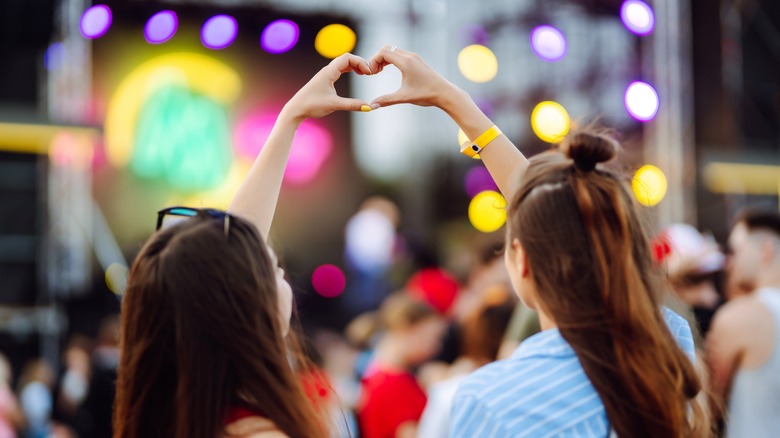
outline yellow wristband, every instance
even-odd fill
[[[473,158],[479,158],[478,154],[491,142],[503,133],[496,125],[493,125],[473,141],[464,142],[461,146],[461,153]]]

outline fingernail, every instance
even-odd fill
[[[380,104],[376,103],[374,103],[370,105],[370,109],[375,110],[379,108],[380,108]]]
[[[360,109],[361,109],[362,112],[368,112],[372,111],[372,107],[367,105],[362,105]]]

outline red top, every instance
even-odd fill
[[[246,408],[238,406],[233,406],[235,407],[230,408],[226,416],[224,424],[228,425],[247,417],[258,416],[262,416],[257,413],[253,412]]]
[[[409,421],[418,421],[422,414],[427,400],[425,393],[411,373],[398,370],[386,370],[371,366],[361,382],[362,394],[358,409],[358,418],[363,438],[394,438],[397,428],[402,424]]]

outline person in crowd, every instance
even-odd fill
[[[463,353],[448,370],[446,379],[432,385],[428,391],[428,401],[419,423],[418,436],[428,438],[440,437],[444,438],[449,437],[450,413],[458,386],[468,374],[485,365],[496,360],[503,336],[514,310],[514,301],[506,299],[501,302],[485,302],[464,324],[462,331],[462,349]]]
[[[36,359],[27,363],[23,369],[19,381],[19,397],[20,405],[26,420],[25,436],[29,438],[47,438],[51,432],[51,417],[53,406],[52,390],[54,383],[54,374],[49,364],[41,359]]]
[[[76,428],[81,438],[97,438],[109,436],[113,436],[112,425],[112,408],[116,393],[117,368],[120,356],[119,346],[120,330],[120,319],[118,315],[112,315],[102,319],[98,333],[97,345],[92,352],[90,367],[90,379],[85,399],[77,411]]]
[[[16,438],[16,431],[20,430],[24,425],[24,418],[14,393],[11,387],[12,383],[12,370],[9,360],[0,352],[0,438]]]
[[[653,252],[656,259],[665,269],[671,290],[678,297],[691,309],[700,334],[703,338],[709,330],[712,317],[723,300],[716,285],[725,262],[725,257],[712,237],[706,237],[690,224],[674,224],[667,227],[653,239]]]
[[[372,362],[367,368],[361,382],[362,393],[357,405],[358,419],[362,438],[392,438],[414,437],[416,433],[417,423],[425,407],[427,398],[425,393],[412,372],[413,368],[432,358],[438,351],[446,326],[444,318],[428,305],[404,292],[397,292],[386,299],[379,310],[380,328],[382,332],[375,349]]]
[[[776,437],[780,431],[780,212],[766,210],[748,210],[736,221],[728,240],[728,246],[731,254],[727,265],[729,281],[745,289],[752,288],[752,293],[731,298],[715,315],[707,341],[707,352],[714,392],[721,400],[727,400],[726,433],[727,437]]]
[[[306,118],[321,117],[338,110],[371,110],[364,101],[339,97],[333,85],[344,72],[370,73],[366,60],[346,53],[323,68],[285,105],[253,167],[226,212],[172,207],[158,213],[158,230],[146,243],[132,265],[123,302],[119,368],[113,425],[115,438],[188,437],[273,437],[316,438],[330,435],[322,410],[308,400],[298,375],[307,371],[297,358],[301,357],[290,322],[293,305],[292,292],[274,254],[266,243],[280,190],[285,166],[297,127]]]
[[[484,115],[468,95],[431,69],[419,55],[393,47],[385,47],[370,60],[374,74],[389,65],[397,66],[403,77],[399,90],[373,100],[382,107],[400,103],[440,107],[458,124],[470,140],[461,149],[468,156],[479,154],[508,203],[505,260],[513,288],[525,304],[538,311],[542,332],[527,339],[509,359],[489,364],[467,377],[457,391],[450,430],[453,437],[514,436],[571,436],[674,437],[703,436],[711,431],[702,405],[695,399],[702,386],[693,364],[694,347],[690,328],[686,321],[661,305],[663,282],[651,255],[649,241],[626,179],[598,164],[615,158],[619,145],[611,137],[591,131],[572,133],[555,149],[527,160],[502,132]]]

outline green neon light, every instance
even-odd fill
[[[226,109],[210,98],[193,92],[181,86],[172,85],[160,88],[146,100],[139,114],[130,166],[131,171],[142,178],[153,179],[162,179],[175,188],[187,192],[195,192],[215,188],[226,178],[232,161],[228,118]]]

